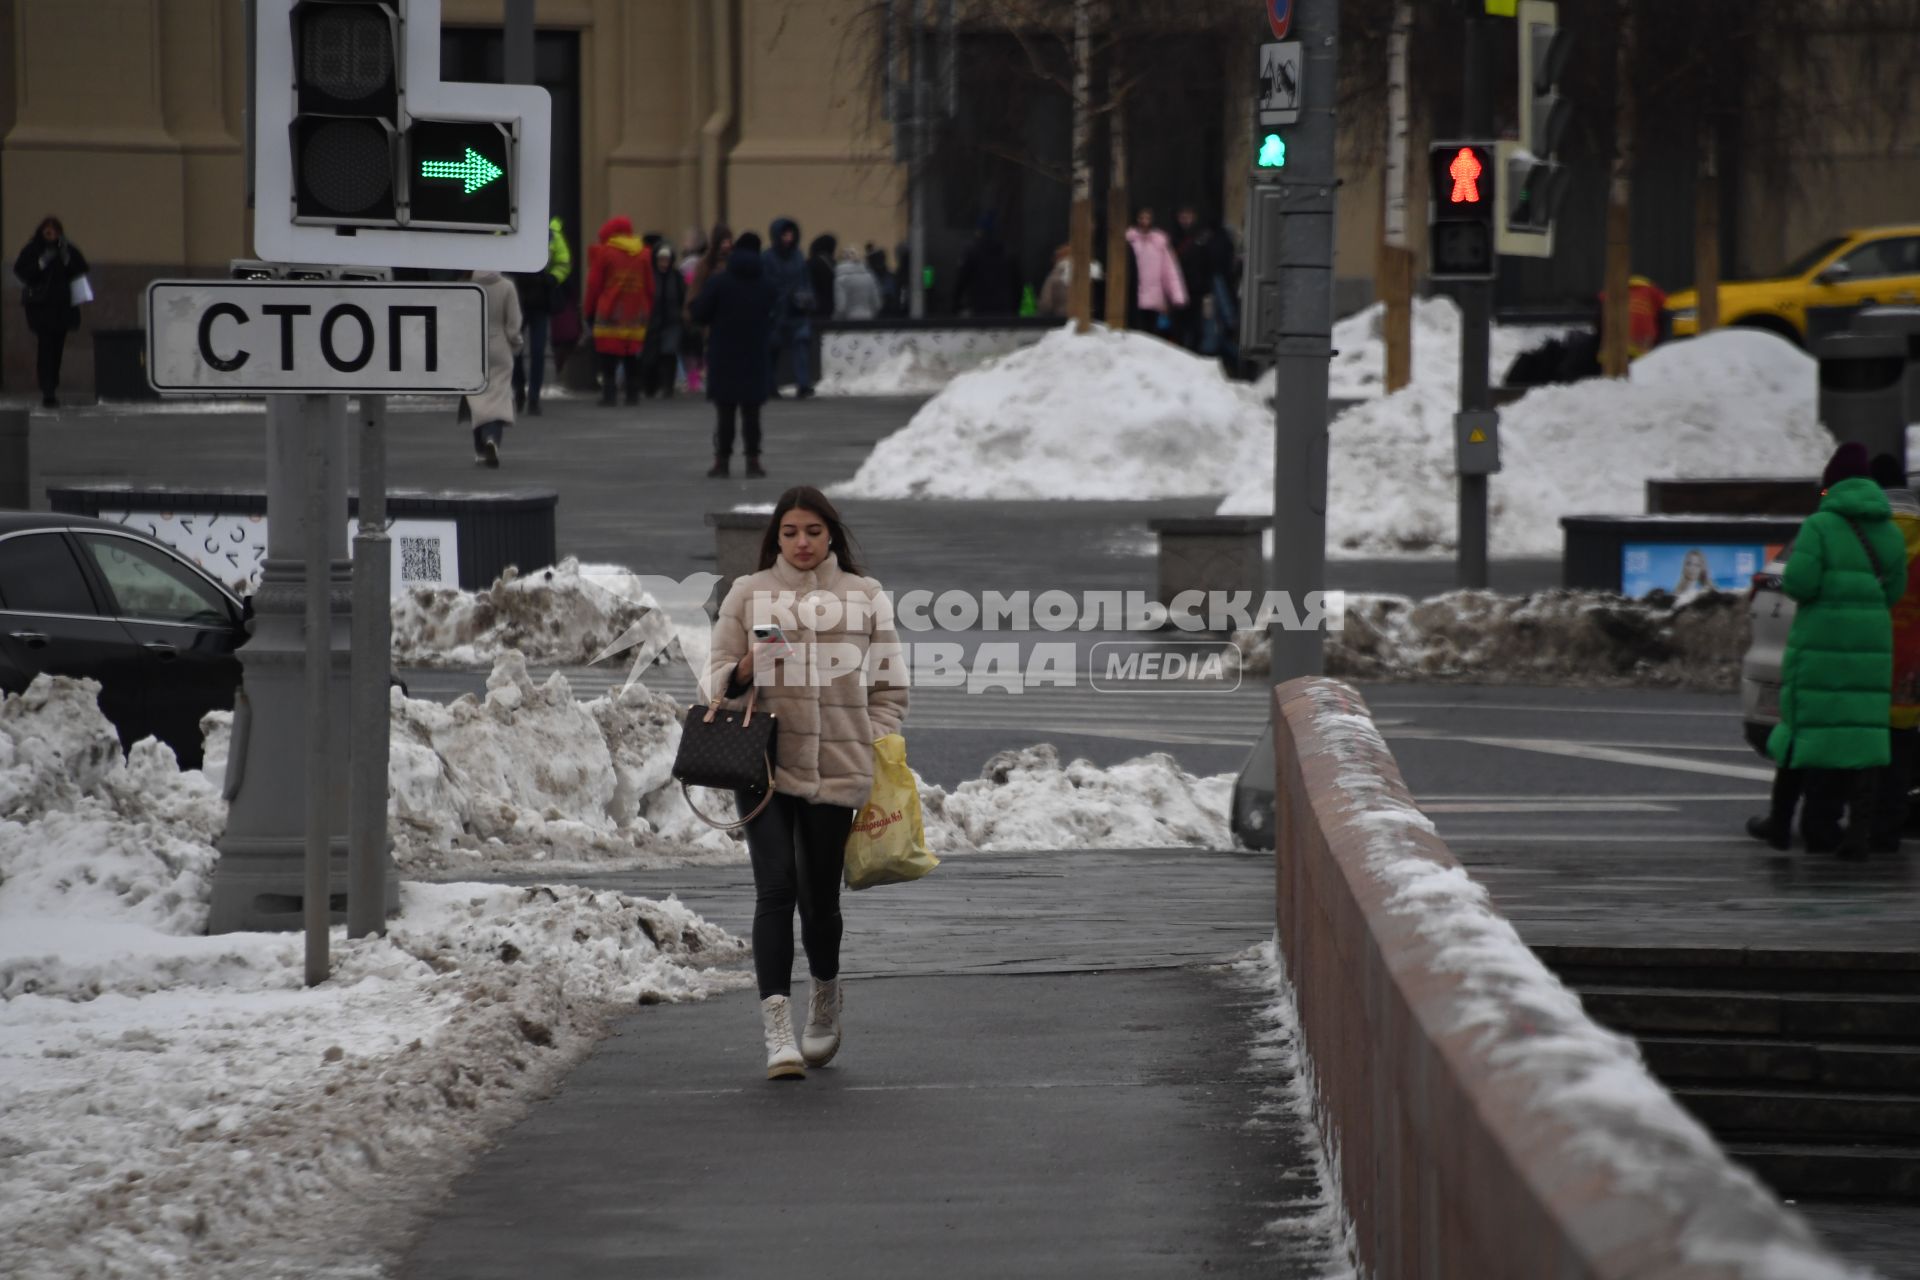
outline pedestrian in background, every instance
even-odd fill
[[[58,407],[58,390],[67,335],[79,328],[79,303],[91,299],[87,259],[69,239],[59,218],[50,215],[44,218],[16,258],[13,271],[22,288],[22,299],[28,325],[37,342],[36,374],[44,408]]]
[[[797,487],[780,496],[763,538],[758,571],[735,582],[719,609],[703,686],[711,696],[738,699],[753,689],[758,706],[778,717],[773,795],[738,793],[735,800],[743,817],[768,800],[745,826],[756,891],[752,938],[768,1078],[804,1078],[806,1067],[826,1065],[841,1048],[844,998],[839,974],[844,924],[839,898],[846,845],[858,810],[866,803],[874,785],[874,741],[901,730],[908,708],[908,688],[895,674],[902,650],[881,583],[864,576],[849,533],[834,506],[816,488]],[[821,679],[808,674],[827,667],[812,651],[812,632],[793,633],[791,618],[781,620],[778,600],[797,596],[836,604],[831,642],[847,652],[852,669]],[[797,1045],[790,1006],[796,907],[811,982],[808,1016]],[[783,642],[754,640],[752,628],[782,622],[788,629]]]
[[[1217,233],[1213,227],[1202,221],[1193,206],[1185,206],[1175,215],[1178,234],[1175,250],[1188,302],[1176,312],[1175,324],[1178,341],[1190,351],[1202,353],[1206,339],[1206,317],[1213,300],[1213,279],[1215,255],[1212,242]]]
[[[707,476],[724,479],[729,472],[737,422],[743,425],[747,476],[754,479],[764,475],[761,465],[761,410],[771,391],[773,369],[767,355],[772,342],[775,290],[766,277],[765,259],[758,236],[750,232],[740,236],[729,257],[725,270],[712,274],[690,306],[691,318],[707,327],[707,396],[715,406],[714,463]]]
[[[764,276],[773,291],[771,340],[766,355],[769,365],[769,388],[772,398],[779,398],[778,362],[783,352],[789,357],[798,398],[808,398],[814,393],[810,368],[811,317],[817,308],[808,263],[799,250],[800,227],[791,218],[779,218],[771,224],[771,243],[763,253]]]
[[[725,270],[734,246],[734,236],[726,224],[716,224],[706,239],[707,248],[700,258],[692,264],[688,279],[686,323],[683,350],[687,352],[688,390],[696,394],[705,394],[708,360],[707,355],[708,335],[706,326],[695,319],[692,313],[692,302],[701,296],[708,281],[716,274]]]
[[[674,396],[686,302],[685,281],[679,272],[673,247],[663,242],[654,249],[655,272],[653,305],[641,356],[641,383],[645,396],[651,399],[661,394],[670,399]]]
[[[1909,487],[1903,467],[1892,455],[1880,454],[1872,460],[1872,475],[1888,497],[1892,521],[1904,539],[1908,566],[1904,592],[1893,607],[1893,687],[1890,720],[1890,762],[1879,783],[1869,848],[1871,852],[1898,852],[1906,821],[1916,762],[1920,760],[1920,497]]]
[[[877,319],[881,308],[880,289],[870,270],[862,260],[860,252],[850,246],[840,252],[834,278],[834,314],[838,319],[860,321]]]
[[[1189,300],[1179,263],[1173,252],[1166,234],[1154,226],[1154,212],[1149,206],[1138,210],[1134,226],[1126,230],[1126,239],[1132,251],[1136,288],[1135,299],[1138,315],[1135,326],[1174,340],[1175,315]]]
[[[958,314],[991,317],[1013,316],[1017,313],[1020,291],[1018,272],[998,232],[997,219],[991,211],[980,216],[974,236],[962,257],[954,283],[954,306]]]
[[[515,359],[524,346],[523,319],[516,285],[495,270],[473,271],[469,278],[485,291],[487,311],[487,384],[484,392],[464,397],[463,406],[473,423],[473,441],[476,461],[492,468],[499,467],[505,429],[516,420],[511,376]]]
[[[601,405],[615,406],[623,375],[628,405],[638,404],[641,384],[639,362],[653,305],[654,271],[650,254],[633,233],[631,220],[617,215],[601,226],[598,243],[590,249],[585,311],[592,327],[601,380]]]
[[[678,354],[681,372],[688,392],[698,395],[702,393],[703,336],[698,327],[686,316],[685,307],[699,292],[696,277],[700,276],[708,249],[707,236],[697,228],[689,228],[683,237],[682,248],[678,266],[682,279],[682,295],[681,334]]]
[[[541,398],[553,314],[558,304],[561,289],[572,272],[571,250],[565,238],[561,219],[550,219],[547,263],[541,271],[512,275],[527,328],[525,350],[514,359],[512,378],[515,409],[524,409],[531,416],[542,415]]]
[[[810,245],[807,265],[810,290],[816,302],[814,318],[822,321],[832,319],[836,313],[834,299],[838,249],[837,237],[831,234],[818,236]]]
[[[880,301],[880,314],[884,317],[896,315],[898,285],[894,273],[889,269],[884,249],[870,242],[866,246],[866,265],[875,283]]]
[[[1821,507],[1802,524],[1787,561],[1781,588],[1798,605],[1783,656],[1779,721],[1769,737],[1769,754],[1778,766],[1769,815],[1748,821],[1748,832],[1782,850],[1790,844],[1793,802],[1803,797],[1801,828],[1809,852],[1836,852],[1858,858],[1868,851],[1877,784],[1889,763],[1893,676],[1893,606],[1905,594],[1908,575],[1905,539],[1892,521],[1889,500],[1870,475],[1870,458],[1863,445],[1841,444],[1825,468]]]

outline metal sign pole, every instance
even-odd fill
[[[360,399],[358,526],[354,542],[352,637],[350,675],[350,757],[348,875],[348,937],[355,938],[384,932],[388,841],[387,814],[390,737],[389,709],[391,541],[387,532],[385,437],[386,397],[364,394]]]
[[[1494,282],[1472,281],[1456,285],[1462,316],[1459,403],[1463,420],[1472,414],[1489,414],[1492,410],[1489,374],[1490,335]],[[1477,470],[1457,475],[1457,586],[1484,590],[1489,584],[1489,476]],[[1492,97],[1488,52],[1491,24],[1479,6],[1469,5],[1465,21],[1463,59],[1464,137],[1475,140],[1492,136]],[[1496,190],[1501,175],[1495,175]]]
[[[329,696],[331,656],[330,577],[327,529],[331,431],[327,430],[331,396],[275,397],[287,401],[286,411],[298,414],[306,437],[307,490],[305,495],[303,541],[305,580],[305,815],[303,919],[305,931],[305,982],[312,987],[325,981],[329,973],[330,896],[329,892],[330,830],[329,797],[330,735]]]

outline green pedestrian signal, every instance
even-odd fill
[[[1258,167],[1265,169],[1275,169],[1284,167],[1286,160],[1286,148],[1284,140],[1276,133],[1267,133],[1262,141],[1257,161]]]
[[[464,160],[456,162],[450,161],[424,160],[421,165],[421,178],[426,179],[449,179],[463,182],[465,194],[470,195],[503,175],[503,170],[470,147],[466,149]]]

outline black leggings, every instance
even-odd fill
[[[845,845],[857,812],[850,807],[812,803],[776,792],[770,804],[745,828],[756,885],[756,906],[752,935],[755,968],[760,997],[790,994],[794,952],[792,919],[798,905],[802,941],[812,976],[823,981],[838,978],[843,924],[839,900]],[[743,815],[759,803],[759,795],[735,793]]]
[[[714,451],[717,457],[729,458],[733,451],[736,417],[743,418],[743,433],[744,453],[751,458],[760,456],[762,442],[761,419],[761,405],[757,403],[738,404],[726,401],[716,401],[716,424]]]
[[[34,328],[37,342],[36,361],[36,376],[43,398],[48,399],[55,397],[61,378],[64,350],[68,335],[64,326],[45,325]]]

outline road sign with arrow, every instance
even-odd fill
[[[508,127],[491,122],[415,120],[407,134],[407,152],[414,171],[410,192],[409,225],[463,229],[512,226],[513,175],[510,171],[514,151]]]

